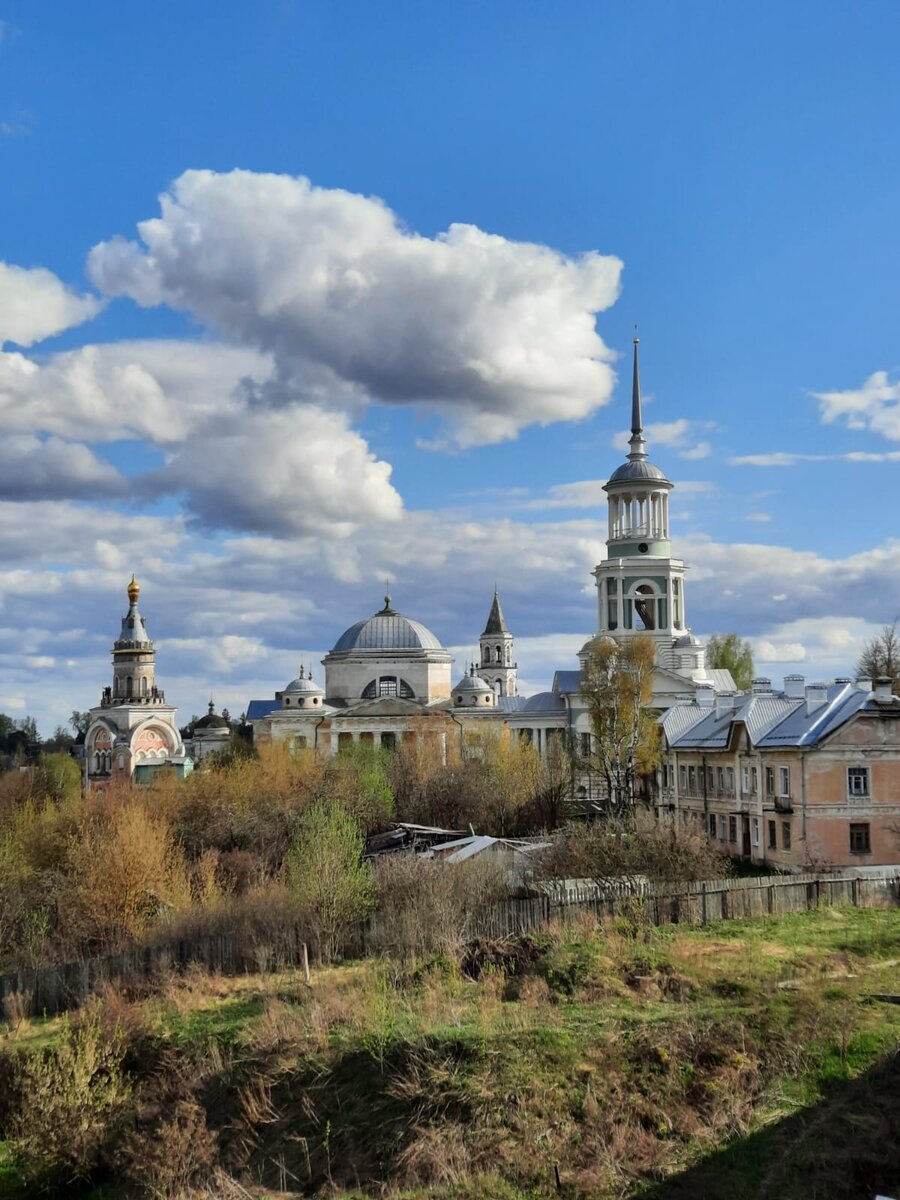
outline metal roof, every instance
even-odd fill
[[[636,461],[631,461],[624,463],[617,468],[609,478],[606,486],[623,482],[637,482],[649,480],[669,482],[663,471],[645,459]]]
[[[558,692],[547,691],[534,695],[528,699],[522,710],[528,712],[553,713],[565,711],[566,705],[564,699]]]
[[[509,633],[501,608],[497,591],[495,590],[493,601],[484,631],[481,637]]]
[[[351,626],[342,634],[333,647],[333,652],[380,650],[444,650],[434,633],[421,624],[387,608],[380,612]]]
[[[552,688],[554,692],[570,694],[575,694],[579,693],[581,684],[581,673],[577,670],[557,670],[554,674]]]
[[[246,715],[247,722],[263,718],[268,715],[273,711],[280,708],[280,702],[274,699],[269,700],[251,700],[248,705]]]
[[[870,691],[845,682],[832,682],[823,686],[824,700],[810,710],[806,697],[788,697],[782,692],[761,694],[745,693],[736,697],[734,707],[717,715],[715,706],[707,708],[695,704],[677,705],[664,714],[661,720],[669,745],[674,749],[724,748],[727,744],[733,722],[741,721],[745,724],[752,744],[758,748],[801,747],[817,744],[861,711],[879,709]]]
[[[524,709],[527,703],[527,698],[522,696],[502,696],[497,699],[495,709],[500,711],[513,713],[521,711]]]

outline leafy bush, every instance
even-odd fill
[[[122,1066],[124,1048],[122,1035],[116,1030],[110,1035],[102,1026],[98,1002],[82,1010],[76,1023],[65,1018],[58,1045],[51,1050],[24,1055],[17,1061],[15,1083],[16,1109],[9,1124],[14,1160],[25,1181],[45,1187],[64,1187],[86,1179],[120,1137],[131,1110],[131,1086]]]

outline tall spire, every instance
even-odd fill
[[[499,596],[495,586],[493,601],[484,631],[482,636],[500,634],[509,632],[500,605]]]
[[[629,442],[630,452],[628,457],[630,461],[638,461],[646,458],[646,442],[643,436],[643,425],[640,387],[637,327],[635,325],[633,371],[631,437]]]

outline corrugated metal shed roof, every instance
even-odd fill
[[[521,696],[503,696],[498,698],[495,707],[499,711],[514,713],[524,710],[527,703],[527,697]]]

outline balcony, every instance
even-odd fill
[[[781,813],[793,813],[792,797],[783,795],[771,797],[773,802],[775,811]]]

